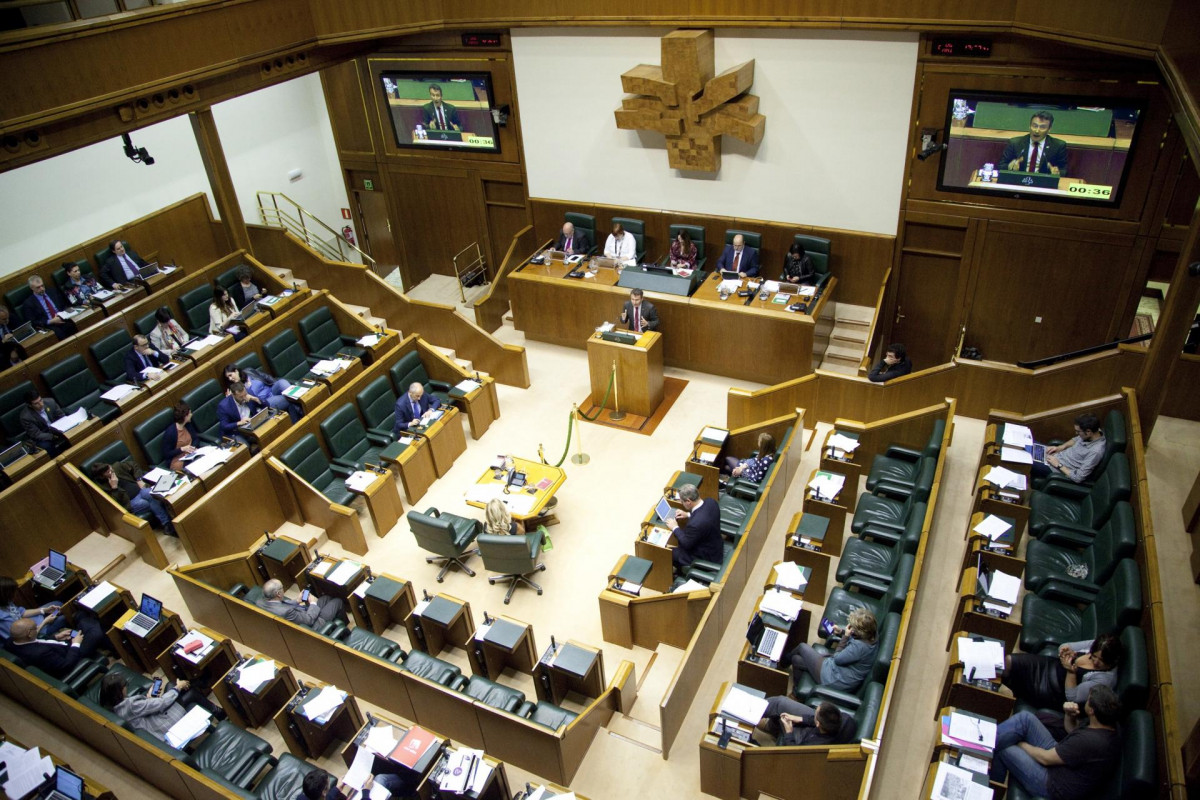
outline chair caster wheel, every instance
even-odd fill
[[[495,579],[491,578],[488,579],[489,585],[495,585]]]
[[[440,583],[444,582],[444,578],[442,577],[438,577],[437,580],[438,583]]]
[[[540,588],[537,592],[537,593],[540,597],[543,593],[543,592]]]
[[[508,605],[510,603],[510,599],[506,599],[503,601],[505,605]]]

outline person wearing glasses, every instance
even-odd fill
[[[1074,421],[1074,436],[1062,444],[1046,448],[1045,464],[1037,463],[1032,464],[1031,473],[1034,478],[1047,477],[1055,472],[1061,473],[1075,483],[1080,483],[1089,477],[1101,459],[1105,448],[1105,439],[1099,419],[1093,414],[1085,413],[1076,417]]]

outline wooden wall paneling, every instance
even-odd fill
[[[1054,14],[1047,16],[1038,4],[1027,0],[1017,0],[1013,21],[1020,26],[1070,38],[1087,40],[1094,36],[1104,36],[1134,44],[1159,41],[1163,35],[1172,3],[1168,0],[1152,0],[1136,10],[1120,0],[1070,0],[1056,5]]]
[[[1172,367],[1167,382],[1167,387],[1160,413],[1169,416],[1200,421],[1200,393],[1196,389],[1200,384],[1200,356],[1182,353]]]
[[[288,519],[285,509],[278,499],[263,458],[256,456],[216,487],[207,491],[199,501],[187,509],[174,521],[181,542],[193,562],[244,549],[261,537],[264,531],[275,531]]]
[[[48,547],[65,552],[93,531],[95,526],[78,502],[68,480],[57,463],[52,461],[18,481],[7,491],[0,505],[0,529],[7,533],[0,537],[0,562],[8,566],[10,572],[16,574],[44,558]]]
[[[894,309],[891,319],[880,321],[888,330],[887,341],[904,343],[916,370],[944,362],[952,356],[961,323],[962,303],[957,301],[957,286],[964,280],[961,257],[949,254],[913,251],[906,247],[901,253]],[[877,361],[884,353],[878,352],[873,355]]]
[[[483,218],[482,205],[472,173],[464,169],[442,168],[407,168],[389,166],[387,170],[389,199],[393,209],[393,219],[403,221],[398,238],[402,243],[408,274],[405,285],[411,288],[433,273],[453,275],[453,256],[473,241],[480,241],[481,222]]]
[[[481,184],[486,222],[486,248],[481,241],[481,249],[486,260],[488,277],[494,279],[503,259],[514,236],[529,223],[530,217],[524,187],[520,182],[491,179],[482,179]]]
[[[1123,284],[1117,292],[1118,304],[1109,332],[1109,340],[1128,338],[1136,334],[1134,324],[1139,302],[1145,289],[1149,274],[1156,254],[1155,239],[1139,235],[1135,241]]]
[[[334,135],[335,143],[341,157],[354,156],[373,158],[378,151],[376,146],[374,116],[370,111],[373,106],[368,100],[368,87],[364,79],[365,59],[355,59],[321,70],[320,76]]]
[[[535,237],[539,245],[560,235],[565,213],[573,212],[597,216],[595,235],[599,242],[592,242],[597,246],[598,252],[603,250],[604,239],[610,231],[606,221],[598,218],[596,206],[590,203],[578,203],[567,200],[557,200],[537,198],[530,198],[529,202]]]

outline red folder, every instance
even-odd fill
[[[390,755],[391,759],[410,768],[415,768],[422,758],[429,750],[437,745],[438,740],[434,733],[414,724],[404,735]]]

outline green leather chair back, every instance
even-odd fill
[[[1117,682],[1114,690],[1122,704],[1122,710],[1126,714],[1136,709],[1144,709],[1149,695],[1150,681],[1147,647],[1144,629],[1136,625],[1130,625],[1123,629],[1120,634],[1123,655],[1117,668]]]
[[[911,554],[906,554],[901,557],[894,576],[888,590],[883,599],[881,610],[883,614],[902,611],[913,573],[915,562],[915,556]]]
[[[1102,585],[1094,601],[1083,610],[1081,618],[1081,638],[1093,637],[1103,633],[1117,633],[1126,626],[1137,624],[1142,610],[1142,602],[1139,571],[1133,559],[1125,559],[1118,563],[1111,579]]]
[[[1094,477],[1105,470],[1114,453],[1124,453],[1126,449],[1128,440],[1126,422],[1123,414],[1120,410],[1112,409],[1106,416],[1102,424],[1105,440],[1105,447],[1100,460],[1093,472]]]
[[[238,727],[228,720],[223,720],[210,730],[207,736],[193,753],[185,757],[183,762],[201,771],[210,771],[230,781],[237,783],[238,773],[244,768],[247,754],[271,755],[271,745],[261,738]]]
[[[167,427],[174,424],[174,410],[169,407],[160,410],[134,427],[134,436],[142,450],[146,464],[166,466],[161,459],[161,438]]]
[[[328,308],[323,307],[309,314],[299,321],[298,328],[307,348],[309,354],[326,358],[334,358],[342,346],[341,333]]]
[[[684,224],[673,224],[668,227],[669,240],[667,247],[668,255],[674,242],[680,231],[686,231],[692,242],[697,247],[697,265],[699,268],[706,259],[705,240],[705,230],[703,226]]]
[[[527,574],[537,569],[543,533],[537,532],[522,536],[506,535],[482,534],[476,539],[485,568],[492,572],[508,574]]]
[[[304,352],[292,330],[285,330],[266,342],[262,348],[262,354],[266,361],[266,366],[276,378],[285,378],[295,383],[308,373],[308,363]]]
[[[135,329],[142,335],[148,336],[157,324],[154,311],[152,311],[139,318],[135,322]]]
[[[366,432],[352,404],[347,402],[319,423],[319,427],[332,458],[350,461],[358,461],[360,457],[370,449],[370,443],[367,439]]]
[[[407,513],[406,518],[419,547],[442,557],[457,557],[471,547],[472,541],[465,541],[465,546],[461,547],[457,544],[459,537],[452,520],[448,517],[436,517],[429,513],[422,513],[414,510]],[[427,512],[435,511],[437,509],[431,508]]]
[[[42,380],[65,413],[70,413],[80,406],[90,407],[98,401],[101,390],[98,382],[80,355],[75,354],[51,366],[41,373]]]
[[[67,273],[65,267],[58,267],[52,274],[53,279],[60,291],[63,291],[67,281]],[[81,259],[73,263],[80,267],[81,277],[86,279],[86,277],[95,275],[92,267],[90,263],[87,259]]]
[[[152,685],[152,679],[121,664],[117,663],[109,668],[107,674],[117,674],[123,676],[127,695],[131,695],[140,691],[144,692]],[[95,681],[85,692],[81,697],[98,704],[99,700],[101,681]]]
[[[26,282],[5,293],[4,297],[11,313],[10,322],[15,328],[15,324],[19,324],[25,321],[21,312],[21,308],[26,299],[33,293]]]
[[[95,261],[97,268],[103,268],[104,264],[112,254],[111,248],[107,244],[102,248],[94,253]],[[121,240],[127,253],[136,256],[136,252],[126,241]]]
[[[25,404],[25,395],[30,391],[37,391],[32,381],[25,380],[0,393],[0,428],[7,439],[12,443],[23,437],[23,432],[19,419],[20,413]]]
[[[218,276],[216,282],[227,289],[230,289],[234,284],[238,282],[237,272],[244,265],[235,265]],[[261,280],[254,283],[262,290]]]
[[[182,397],[192,410],[192,420],[203,437],[211,441],[220,441],[219,424],[216,411],[217,406],[224,396],[224,391],[221,384],[213,378],[205,381]]]
[[[319,489],[331,482],[334,478],[328,458],[321,448],[315,436],[311,433],[306,435],[281,455],[281,461],[306,481]]]
[[[639,263],[643,261],[645,252],[645,228],[643,220],[621,217],[613,217],[611,221],[613,225],[620,223],[625,231],[633,235],[635,242],[637,259]],[[601,241],[599,245],[602,250],[604,242]]]
[[[830,272],[831,243],[829,239],[801,234],[796,234],[792,242],[801,244],[809,255],[817,275],[823,278],[827,277]]]
[[[586,233],[588,238],[594,250],[597,244],[596,237],[596,219],[594,215],[580,213],[578,212],[566,212],[564,216],[564,222],[569,222],[574,226],[576,230]]]
[[[90,470],[93,464],[100,463],[110,464],[132,459],[132,455],[122,440],[117,440],[107,445],[103,448],[80,462],[79,467],[86,477],[91,477]]]
[[[209,307],[212,303],[212,285],[203,285],[183,293],[178,299],[179,307],[182,313],[181,322],[193,336],[203,336],[208,335],[209,321]]]
[[[1118,773],[1120,778],[1112,783],[1120,788],[1120,799],[1133,800],[1155,796],[1158,788],[1155,724],[1151,712],[1144,710],[1135,710],[1129,714],[1122,727],[1123,751]]]
[[[945,432],[945,421],[942,417],[935,420],[930,437],[922,453],[922,455],[936,458],[940,453],[940,449]]]
[[[258,353],[254,351],[250,351],[238,359],[233,363],[238,367],[239,371],[249,369],[255,369],[265,371]]]
[[[419,382],[424,386],[429,383],[430,377],[420,359],[419,352],[415,350],[405,354],[388,370],[397,397],[407,392],[410,385],[415,382]]]
[[[1131,492],[1131,479],[1128,460],[1124,453],[1113,453],[1103,474],[1098,479],[1083,502],[1080,517],[1080,524],[1097,529],[1105,524],[1117,502],[1129,499]]]
[[[513,713],[525,700],[525,695],[519,690],[502,685],[482,676],[472,675],[465,690],[466,695],[490,707]]]
[[[882,705],[884,685],[877,682],[870,682],[863,693],[862,701],[855,715],[856,732],[852,742],[856,742],[874,737],[874,733]]]
[[[742,235],[744,239],[744,244],[754,248],[760,252],[760,264],[761,262],[762,234],[760,233],[737,229],[727,229],[725,233],[725,244],[731,245],[735,236]]]
[[[375,429],[387,429],[389,433],[395,422],[395,404],[398,396],[393,390],[387,377],[380,375],[365,388],[356,395],[356,403],[368,428]]]
[[[89,352],[100,368],[103,379],[109,382],[124,382],[125,378],[124,360],[126,352],[133,348],[133,339],[126,330],[120,329],[98,340],[88,347]]]
[[[872,670],[866,681],[871,682],[886,683],[892,661],[895,655],[902,614],[895,612],[891,612],[886,615],[883,620],[879,621],[877,628],[877,646],[875,659],[872,666]]]
[[[1118,564],[1124,559],[1133,557],[1137,547],[1137,528],[1132,507],[1126,500],[1116,504],[1107,522],[1097,533],[1091,546],[1093,550],[1093,562],[1098,573],[1091,579],[1097,584],[1107,582]]]

